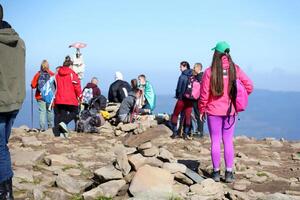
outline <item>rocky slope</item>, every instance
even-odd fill
[[[99,129],[99,134],[82,134],[72,133],[68,139],[60,138],[54,138],[50,130],[44,133],[30,132],[26,126],[14,129],[9,143],[15,176],[13,180],[16,199],[50,200],[55,199],[62,200],[66,199],[79,200],[106,199],[103,197],[111,197],[118,200],[125,199],[188,199],[192,200],[211,199],[300,199],[300,142],[279,141],[272,138],[261,140],[240,136],[235,138],[235,170],[236,182],[231,184],[216,183],[208,177],[212,167],[210,157],[210,142],[209,137],[187,141],[180,139],[173,140],[169,137],[171,133],[169,129],[163,125],[157,125],[157,121],[150,118],[144,119],[139,123],[115,127],[107,123]]]

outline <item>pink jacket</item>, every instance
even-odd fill
[[[200,100],[200,104],[199,108],[201,113],[206,113],[210,115],[225,116],[227,115],[228,110],[230,106],[230,98],[228,94],[228,76],[223,76],[224,84],[224,92],[223,96],[219,97],[215,97],[211,95],[210,89],[210,85],[211,67],[209,67],[209,68],[205,70],[202,80],[201,87]],[[242,82],[246,89],[249,95],[253,90],[253,84],[252,82],[242,70],[239,66],[236,65],[236,74],[238,79]],[[229,62],[226,56],[222,56],[222,65],[224,70],[228,70],[229,68]],[[235,111],[233,106],[232,110],[231,115],[234,115]]]

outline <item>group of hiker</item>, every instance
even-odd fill
[[[193,116],[197,121],[199,136],[203,135],[203,123],[206,119],[211,140],[211,154],[213,166],[212,178],[216,181],[220,181],[220,170],[221,140],[224,144],[225,170],[225,182],[233,182],[234,152],[233,139],[235,125],[237,121],[237,113],[246,109],[249,94],[253,91],[253,83],[242,70],[239,66],[234,63],[231,57],[228,43],[221,41],[213,48],[214,52],[211,65],[202,73],[202,65],[197,62],[191,70],[189,63],[185,61],[180,63],[181,74],[178,80],[176,91],[176,97],[177,101],[171,119],[172,138],[178,137],[180,124],[183,128],[183,138],[188,140],[188,134],[191,130]],[[68,132],[67,124],[73,120],[78,120],[79,106],[83,103],[83,110],[88,110],[96,100],[100,100],[99,109],[106,105],[106,100],[98,87],[98,79],[94,76],[82,91],[81,82],[84,69],[72,70],[73,67],[84,67],[82,57],[78,54],[79,63],[75,65],[70,56],[66,57],[62,65],[56,68],[55,72],[50,71],[48,60],[43,60],[39,70],[32,79],[31,86],[36,89],[35,97],[38,103],[40,118],[40,131],[46,130],[46,122],[49,129],[53,128],[54,136],[60,136]],[[3,20],[3,10],[0,3],[0,115],[0,199],[13,200],[12,183],[13,172],[11,165],[11,159],[8,146],[12,126],[21,107],[25,97],[25,46],[24,42],[10,25],[10,24]],[[122,72],[116,72],[115,80],[109,88],[108,101],[121,104],[117,116],[118,121],[125,123],[132,122],[136,114],[152,114],[156,104],[156,96],[152,85],[143,73],[129,83],[123,80]],[[50,110],[54,107],[54,119]],[[51,92],[55,85],[55,94]]]

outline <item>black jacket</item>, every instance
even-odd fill
[[[134,109],[136,101],[136,97],[134,92],[132,91],[131,90],[126,98],[125,97],[121,104],[118,112],[118,115],[122,115],[132,113]]]
[[[188,84],[188,80],[191,75],[192,77],[192,70],[190,69],[185,69],[187,70],[183,71],[178,80],[176,91],[176,93],[175,97],[180,100],[184,99],[183,98],[183,96],[187,88]]]
[[[120,80],[118,80],[116,81],[110,85],[108,96],[109,103],[110,102],[121,103],[123,100],[128,94],[131,90],[131,86],[126,81]],[[126,94],[125,92],[126,90]]]
[[[203,72],[201,72],[195,76],[196,80],[200,82],[201,83],[203,75]]]

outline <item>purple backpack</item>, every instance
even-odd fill
[[[238,79],[236,81],[236,90],[237,88],[236,100],[235,104],[236,112],[240,112],[245,111],[246,108],[248,104],[248,95],[247,91],[242,82]]]
[[[191,76],[190,78],[189,76],[188,85],[186,91],[184,94],[184,97],[188,99],[194,100],[198,100],[200,97],[200,91],[201,85],[199,81],[194,77],[196,76]]]

